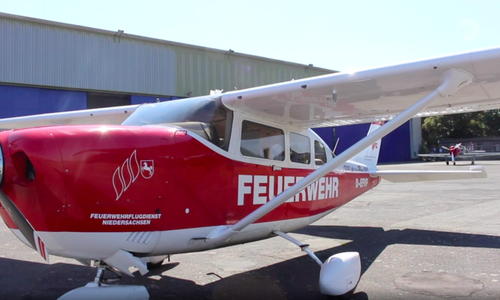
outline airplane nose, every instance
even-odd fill
[[[36,128],[31,129],[0,132],[0,139],[1,153],[0,157],[1,163],[0,171],[1,185],[0,201],[5,210],[0,210],[0,213],[9,227],[13,229],[19,229],[30,244],[33,244],[33,227],[38,231],[47,230],[51,224],[63,221],[65,199],[64,170],[59,148],[51,132],[45,128]]]
[[[7,216],[3,216],[5,221],[8,225],[13,223],[13,224],[21,233],[29,244],[36,250],[36,247],[34,237],[34,230],[33,228],[19,210],[8,196],[0,189],[0,202],[1,206],[6,210]],[[4,172],[4,153],[1,143],[0,145],[0,188],[3,182]],[[34,178],[34,170],[31,165],[30,172],[30,177]],[[13,228],[14,226],[8,226]]]
[[[38,252],[48,262],[49,257],[48,250],[45,246],[45,244],[27,219],[10,198],[0,188],[0,209],[0,214],[4,220],[18,238],[27,245],[30,246]],[[35,172],[33,164],[27,158],[26,170],[25,174],[28,180],[32,182],[35,180]],[[0,183],[3,183],[4,171],[4,152],[2,148],[2,144],[0,142]],[[19,229],[16,231],[13,229]]]

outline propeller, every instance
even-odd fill
[[[34,249],[48,262],[49,258],[47,248],[46,250],[45,244],[36,232],[32,226],[23,215],[21,212],[8,196],[0,189],[0,204],[4,207],[15,224],[25,238]]]

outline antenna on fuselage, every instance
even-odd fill
[[[338,145],[339,141],[340,138],[337,138],[337,140],[335,144],[334,148],[332,152],[333,156],[336,157],[336,156],[335,152]]]

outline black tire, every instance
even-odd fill
[[[329,300],[349,300],[353,297],[355,289],[355,288],[350,291],[342,295],[334,296],[327,296]]]
[[[164,260],[161,261],[157,263],[154,263],[148,262],[147,265],[148,270],[153,270],[157,269],[161,267],[164,261]]]

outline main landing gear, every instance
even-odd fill
[[[449,161],[446,157],[446,165],[449,165]],[[453,165],[456,165],[456,163],[453,159]],[[472,164],[474,164],[473,162]]]
[[[323,263],[309,248],[309,245],[304,244],[292,237],[280,231],[274,231],[273,233],[297,245],[321,266],[319,284],[321,293],[330,296],[334,299],[348,299],[352,296],[361,276],[361,266],[360,257],[358,252],[347,252],[341,253],[331,256]]]
[[[97,268],[97,273],[93,282],[89,282],[85,287],[81,287],[70,291],[57,299],[60,300],[82,300],[95,299],[118,300],[126,299],[135,300],[149,300],[149,294],[144,286],[136,285],[109,285],[110,282],[119,280],[122,276],[105,263],[101,261],[96,261],[95,265]],[[110,279],[104,278],[105,271],[115,274],[115,278]]]

